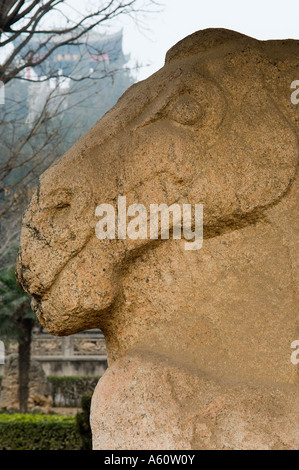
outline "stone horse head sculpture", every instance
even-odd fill
[[[106,337],[109,367],[94,392],[91,417],[95,449],[253,449],[298,448],[298,369],[291,361],[291,343],[298,338],[299,225],[298,208],[298,135],[299,109],[291,101],[291,83],[299,78],[298,41],[258,41],[238,33],[221,29],[209,29],[194,33],[177,44],[167,53],[165,66],[151,77],[131,87],[111,110],[70,150],[44,173],[24,217],[17,273],[20,284],[33,298],[33,306],[42,325],[53,335],[69,335],[85,329],[100,328]],[[102,203],[116,206],[119,195],[127,197],[127,204],[138,203],[149,209],[150,204],[204,204],[204,242],[201,250],[186,251],[184,240],[118,239],[97,240],[95,208]]]

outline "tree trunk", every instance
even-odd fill
[[[18,349],[18,355],[19,377],[19,405],[21,413],[27,413],[28,409],[29,387],[29,374],[30,366],[31,344],[31,335],[32,331],[33,323],[31,319],[24,319],[21,321],[22,327],[22,335],[19,340]]]

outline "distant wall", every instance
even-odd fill
[[[98,377],[103,375],[107,367],[107,360],[105,340],[103,335],[98,329],[66,337],[55,337],[46,333],[35,333],[33,336],[31,352],[32,358],[40,362],[47,376],[49,375],[64,376],[79,376]],[[10,343],[6,351],[6,356],[11,352],[17,352],[17,343]],[[0,375],[3,375],[4,366],[0,364]]]
[[[88,377],[102,376],[107,368],[107,361],[106,357],[79,357],[73,358],[49,357],[45,356],[43,357],[39,356],[34,358],[40,362],[47,376],[51,375],[64,376],[90,376]]]

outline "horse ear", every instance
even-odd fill
[[[259,76],[253,74],[251,78],[247,77],[246,88],[241,89],[239,96],[237,89],[233,98],[233,107],[229,109],[226,118],[225,130],[215,146],[209,150],[204,159],[198,162],[198,173],[191,192],[190,200],[205,203],[205,219],[208,224],[210,219],[214,224],[218,219],[242,217],[254,211],[260,210],[278,201],[285,193],[294,179],[298,160],[298,144],[297,137],[292,126],[278,108],[265,88]]]

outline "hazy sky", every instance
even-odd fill
[[[222,27],[235,30],[260,39],[299,38],[299,0],[164,0],[160,0],[164,5],[164,11],[157,14],[152,14],[147,17],[147,26],[148,30],[143,33],[131,22],[125,21],[124,32],[124,49],[126,53],[131,53],[132,59],[143,64],[151,63],[151,66],[139,71],[138,79],[145,78],[163,66],[165,54],[169,48],[181,39],[197,30],[213,27]]]
[[[146,27],[138,26],[126,17],[120,17],[118,21],[113,20],[113,32],[124,27],[124,52],[131,55],[130,66],[134,66],[136,62],[143,65],[150,64],[150,66],[142,68],[136,76],[139,80],[144,79],[163,66],[165,55],[168,49],[181,39],[198,30],[213,27],[221,27],[235,30],[260,39],[299,38],[299,0],[155,0],[161,3],[161,7],[156,8],[162,11],[145,15],[140,23],[145,23]],[[73,14],[79,11],[93,9],[92,6],[98,6],[102,0],[66,0]],[[0,60],[3,56],[5,51],[0,51]]]

